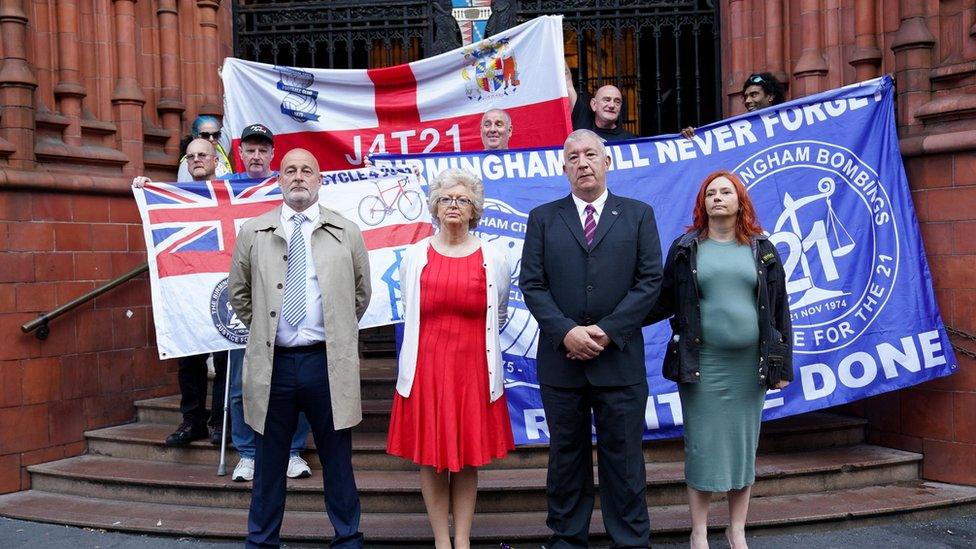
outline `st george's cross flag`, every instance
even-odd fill
[[[237,317],[229,303],[228,274],[238,231],[245,222],[278,206],[283,198],[276,176],[266,179],[244,179],[170,183],[149,183],[143,188],[133,190],[142,219],[148,253],[153,311],[159,357],[163,359],[243,347],[247,342],[248,329]],[[375,167],[322,173],[323,183],[319,193],[319,203],[341,214],[360,226],[369,255],[373,298],[360,324],[363,328],[388,324],[399,319],[395,296],[388,291],[404,247],[432,234],[430,215],[419,182],[410,168]]]
[[[561,16],[543,16],[468,46],[408,64],[364,70],[318,69],[280,66],[226,58],[221,71],[225,93],[224,129],[236,138],[248,124],[263,123],[274,133],[277,159],[296,146],[308,149],[315,155],[323,169],[345,169],[362,166],[365,155],[381,153],[400,154],[481,150],[480,121],[483,113],[492,108],[504,109],[512,118],[513,134],[510,147],[560,145],[571,130],[566,82]]]

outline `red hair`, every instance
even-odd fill
[[[748,244],[751,236],[760,235],[764,232],[758,222],[754,206],[743,184],[738,176],[728,171],[719,170],[710,174],[705,178],[698,191],[693,212],[693,222],[687,229],[692,230],[697,230],[701,239],[708,236],[708,217],[705,202],[705,195],[708,185],[721,176],[730,180],[737,194],[739,206],[735,227],[735,236],[738,243]]]

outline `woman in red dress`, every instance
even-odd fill
[[[511,273],[504,253],[470,233],[477,225],[483,211],[484,195],[482,182],[470,173],[453,168],[442,172],[430,186],[429,207],[439,229],[436,235],[412,245],[404,254],[400,264],[400,286],[405,309],[404,339],[399,358],[397,387],[392,409],[387,452],[419,463],[421,487],[437,549],[452,548],[448,517],[454,515],[454,548],[468,548],[477,492],[477,468],[505,455],[514,445],[506,399],[503,393],[503,376],[499,332],[506,319]]]

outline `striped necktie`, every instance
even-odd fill
[[[592,204],[588,204],[584,210],[586,214],[584,225],[584,235],[588,246],[592,246],[594,239],[596,230],[595,209]]]
[[[289,325],[297,327],[306,316],[306,252],[304,238],[302,232],[302,224],[310,219],[302,213],[296,213],[291,219],[294,225],[288,247],[288,261],[282,307],[282,316]]]

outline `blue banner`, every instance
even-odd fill
[[[638,139],[607,146],[613,163],[607,181],[612,193],[645,201],[655,208],[664,255],[671,242],[689,226],[696,191],[707,174],[722,168],[739,174],[758,209],[761,224],[776,244],[785,266],[793,327],[795,381],[784,390],[767,392],[764,419],[778,418],[845,403],[951,374],[957,365],[940,316],[899,149],[894,114],[893,80],[887,76],[723,120],[697,129],[693,140],[674,135]],[[381,160],[418,167],[423,185],[447,167],[465,168],[483,178],[487,204],[477,233],[507,250],[513,271],[509,319],[502,336],[506,363],[506,390],[517,444],[548,442],[548,433],[536,377],[537,325],[526,308],[517,284],[525,222],[532,207],[566,196],[570,187],[562,171],[561,147],[496,152],[385,156]],[[662,357],[670,331],[666,321],[645,329],[647,378],[650,390],[646,411],[646,439],[679,436],[682,417],[676,384],[661,378]]]

